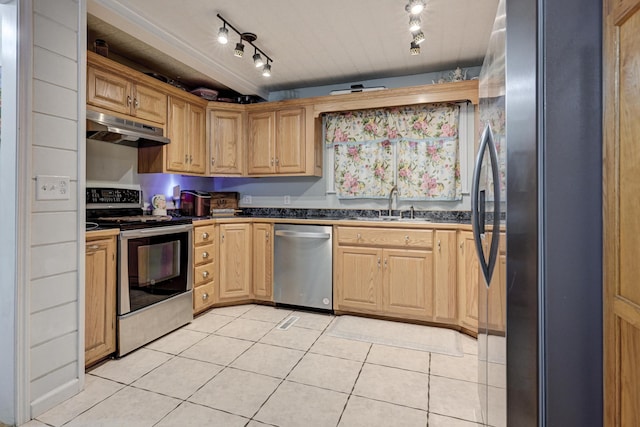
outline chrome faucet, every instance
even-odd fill
[[[390,191],[388,198],[389,205],[388,206],[388,215],[391,216],[392,216],[392,206],[393,198],[394,191],[396,194],[396,198],[397,196],[397,185],[394,185]]]

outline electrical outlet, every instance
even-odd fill
[[[245,205],[251,205],[252,203],[252,196],[250,195],[244,195],[242,198],[242,203]]]
[[[284,198],[284,205],[290,205],[291,201],[290,202],[290,197],[289,195],[285,195]]]
[[[70,177],[66,176],[52,176],[38,175],[36,178],[36,200],[66,200],[70,199]]]

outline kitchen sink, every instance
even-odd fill
[[[345,219],[350,220],[365,221],[388,222],[410,222],[419,223],[430,222],[430,220],[425,218],[405,218],[398,216],[379,216],[377,217],[350,217]]]

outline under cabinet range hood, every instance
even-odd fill
[[[138,148],[164,145],[170,143],[170,140],[164,136],[164,132],[162,128],[152,126],[89,110],[86,110],[86,135],[87,139],[95,140],[129,146]]]

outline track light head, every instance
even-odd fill
[[[405,10],[411,14],[412,15],[418,15],[424,10],[425,4],[424,0],[410,0],[408,4],[406,5]]]
[[[419,45],[412,41],[410,45],[410,53],[412,56],[419,55],[421,49]]]
[[[226,22],[225,24],[224,22],[223,27],[220,27],[217,38],[219,43],[223,44],[227,44],[228,42],[228,30],[226,27]]]
[[[415,32],[421,29],[421,20],[419,16],[413,16],[413,14],[410,18],[409,23],[409,31],[411,32]]]
[[[234,56],[239,57],[237,58],[242,58],[244,53],[244,45],[242,42],[238,42],[240,43],[237,43],[235,48],[234,51]]]
[[[253,57],[254,64],[256,68],[262,67],[264,64],[264,62],[260,54],[256,51]]]
[[[271,66],[267,60],[267,62],[263,68],[262,75],[265,77],[270,77],[271,75]]]
[[[425,36],[423,32],[422,31],[418,31],[418,32],[413,33],[413,39],[412,43],[414,43],[417,45],[425,41]]]

